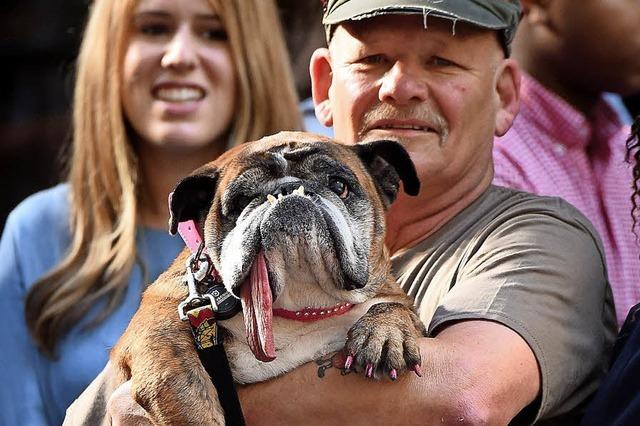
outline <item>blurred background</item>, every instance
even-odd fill
[[[70,102],[72,97],[74,62],[90,0],[3,0],[0,4],[0,54],[2,63],[0,83],[2,100],[0,108],[0,232],[8,214],[22,199],[32,193],[58,183],[63,175],[64,160],[69,139]],[[321,7],[319,0],[277,0],[292,60],[300,100],[310,97],[310,83],[308,75],[309,58],[315,48],[324,45],[324,33],[320,24]],[[633,115],[640,113],[640,95],[625,100]]]

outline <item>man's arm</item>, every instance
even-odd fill
[[[412,373],[407,373],[394,382],[388,380],[374,381],[355,374],[342,376],[337,369],[329,369],[323,378],[318,377],[316,364],[309,363],[275,380],[243,387],[239,392],[247,424],[371,424],[372,419],[381,424],[506,424],[537,397],[540,387],[540,373],[532,351],[519,335],[505,326],[491,321],[471,320],[455,323],[445,328],[434,338],[422,339],[421,344],[423,377],[419,378]]]
[[[387,379],[373,381],[357,374],[341,375],[338,369],[326,369],[323,379],[318,377],[316,364],[309,363],[285,375],[267,382],[240,387],[239,393],[247,424],[371,424],[371,420],[387,424],[506,424],[537,397],[540,387],[540,373],[532,351],[519,335],[504,325],[485,320],[470,320],[455,323],[445,328],[434,338],[421,339],[422,365],[423,378],[418,377],[409,372],[393,382]],[[125,383],[112,395],[106,408],[114,423],[120,425],[137,425],[150,424],[140,406],[135,403]],[[81,409],[71,406],[64,424],[85,424]],[[97,400],[87,390],[73,406],[80,406],[83,399]],[[96,380],[108,381],[111,373],[108,366]]]

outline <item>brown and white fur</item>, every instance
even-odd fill
[[[219,322],[224,332],[224,345],[236,383],[260,382],[285,373],[302,364],[343,349],[353,357],[353,367],[365,372],[370,365],[379,377],[392,371],[400,373],[421,363],[417,340],[426,331],[413,310],[411,301],[398,286],[392,276],[388,252],[384,246],[384,213],[395,198],[402,182],[406,193],[416,195],[420,186],[413,165],[405,150],[395,141],[380,141],[354,146],[343,145],[315,135],[289,132],[275,135],[234,148],[213,162],[199,169],[178,184],[171,202],[171,232],[175,233],[178,222],[195,218],[203,231],[206,248],[227,289],[243,301],[244,310],[233,318]],[[111,360],[117,371],[117,384],[131,379],[133,396],[158,424],[223,424],[224,418],[218,403],[216,390],[198,358],[188,324],[178,319],[177,306],[188,294],[183,279],[188,253],[186,249],[144,294],[140,308],[111,354]],[[308,307],[333,307],[346,302],[354,305],[346,313],[311,322],[300,322],[256,310],[245,298],[267,285],[273,299],[272,308],[296,311]],[[273,346],[258,343],[264,336],[250,336],[249,317],[253,315],[273,329]],[[268,272],[268,283],[256,284],[250,277],[260,261]]]

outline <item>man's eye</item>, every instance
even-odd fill
[[[439,57],[436,57],[432,58],[431,63],[436,66],[442,67],[453,66],[454,64],[453,62],[443,58]]]
[[[362,63],[374,65],[376,64],[380,64],[385,62],[385,57],[382,55],[371,55],[366,57],[361,60]]]

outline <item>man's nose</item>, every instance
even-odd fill
[[[166,68],[170,68],[178,71],[182,71],[191,69],[195,66],[197,59],[197,42],[188,27],[179,27],[173,35],[167,45],[161,61],[161,65]]]
[[[418,75],[418,71],[407,65],[397,63],[384,75],[379,91],[379,101],[400,105],[406,105],[413,102],[424,102],[428,97],[428,88],[425,80]]]

